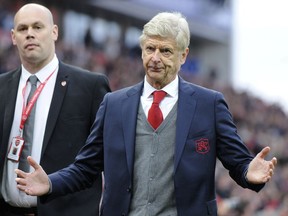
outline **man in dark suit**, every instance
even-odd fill
[[[87,216],[93,216],[98,214],[102,188],[101,177],[91,183],[91,187],[81,192],[65,196],[43,205],[30,197],[16,188],[14,169],[17,168],[22,154],[28,141],[24,136],[24,132],[26,125],[26,120],[23,114],[30,107],[25,105],[30,88],[28,78],[32,75],[36,75],[39,96],[31,99],[35,113],[34,129],[28,132],[33,132],[31,155],[35,158],[48,173],[54,172],[72,163],[80,148],[84,145],[100,104],[105,94],[110,91],[107,78],[103,75],[86,71],[59,61],[55,53],[55,42],[58,36],[58,28],[53,22],[52,14],[47,8],[37,4],[26,4],[16,13],[12,33],[13,44],[17,46],[22,64],[18,69],[0,75],[0,178],[0,211],[1,216],[33,215],[46,216],[78,216],[83,214]],[[24,144],[23,149],[18,146],[24,138]],[[28,114],[27,123],[32,112]]]
[[[92,130],[86,142],[72,165],[48,176],[32,157],[28,157],[28,161],[35,171],[31,173],[16,170],[19,189],[30,195],[42,196],[40,201],[48,203],[56,197],[77,191],[88,187],[99,174],[104,170],[105,183],[101,208],[101,215],[108,216],[120,215],[181,216],[194,216],[217,215],[217,206],[215,194],[215,166],[217,157],[229,171],[231,177],[241,186],[258,192],[272,177],[277,160],[273,158],[268,161],[264,158],[269,152],[271,147],[266,147],[253,158],[239,136],[224,98],[221,93],[186,82],[177,74],[184,63],[189,51],[190,32],[186,19],[179,13],[173,13],[163,12],[158,14],[145,25],[140,40],[143,63],[146,74],[144,81],[134,86],[106,94],[97,114]]]

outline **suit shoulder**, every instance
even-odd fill
[[[142,89],[141,87],[142,83],[138,83],[138,84],[131,86],[125,87],[121,89],[116,90],[110,93],[109,96],[110,97],[114,98],[118,98],[119,100],[119,98],[128,97],[136,94],[140,94]]]
[[[60,62],[59,66],[59,70],[62,70],[70,73],[74,72],[72,73],[80,73],[84,74],[88,76],[92,76],[90,75],[95,73],[85,69],[78,66],[73,65],[61,62]],[[100,73],[96,73],[94,74],[98,74]]]
[[[0,80],[2,80],[6,82],[7,80],[12,78],[12,77],[16,75],[16,73],[20,70],[19,68],[17,69],[11,70],[0,74]],[[20,77],[20,72],[19,75]]]
[[[78,78],[76,79],[81,79],[81,78],[89,80],[104,80],[106,83],[108,80],[108,79],[106,75],[98,72],[93,72],[83,68],[76,66],[68,64],[61,62],[60,65],[59,70],[62,70],[70,74],[68,75],[75,76]]]
[[[6,79],[7,77],[11,76],[11,72],[3,72],[5,73],[1,73],[0,76],[0,80]]]
[[[218,93],[222,94],[222,93],[216,90],[202,86],[197,85],[197,87],[198,91],[203,93],[206,94],[212,94],[210,95],[220,94]]]
[[[209,96],[208,95],[212,96],[219,95],[219,94],[222,95],[222,93],[216,90],[212,89],[202,86],[192,83],[185,81],[184,82],[184,86],[188,87],[186,88],[191,88],[196,94],[201,95],[205,95]]]

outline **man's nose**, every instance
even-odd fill
[[[159,50],[160,49],[156,49],[154,53],[153,52],[152,60],[155,61],[159,61],[160,60],[160,56],[161,54]]]
[[[27,31],[27,36],[25,37],[29,38],[34,37],[34,32],[32,28],[28,28]]]

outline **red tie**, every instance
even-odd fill
[[[159,90],[161,91],[154,91],[153,94],[153,102],[151,108],[149,109],[148,116],[148,120],[151,125],[154,129],[157,129],[160,124],[161,124],[163,120],[163,116],[161,110],[159,106],[159,104],[163,99],[166,95],[167,94],[165,91]]]

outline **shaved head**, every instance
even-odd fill
[[[53,17],[53,16],[50,10],[47,8],[41,5],[34,3],[29,3],[20,8],[16,14],[15,13],[14,22],[14,26],[18,23],[19,19],[23,13],[24,14],[25,14],[33,12],[33,13],[36,12],[41,13],[41,14],[46,16],[47,17],[47,21],[52,25],[54,24]]]

